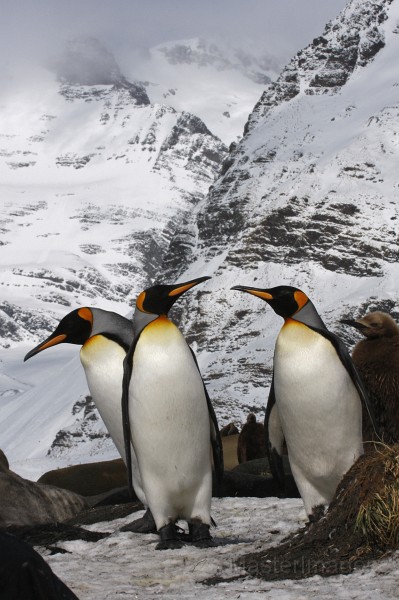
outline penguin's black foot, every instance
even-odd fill
[[[217,546],[210,534],[210,525],[202,523],[203,522],[194,521],[189,524],[189,528],[192,544],[199,548],[207,548]]]
[[[156,550],[177,549],[182,548],[184,544],[179,538],[176,527],[174,523],[169,523],[158,530],[160,540],[156,547]]]
[[[142,517],[126,525],[119,530],[125,532],[130,532],[146,534],[156,533],[157,531],[155,523],[150,509],[147,509]]]

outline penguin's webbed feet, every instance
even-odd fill
[[[158,532],[160,539],[156,547],[157,550],[176,549],[182,548],[184,544],[178,536],[176,525],[172,521],[166,525],[160,528]]]
[[[192,544],[199,548],[207,548],[217,546],[210,534],[210,525],[201,522],[194,519],[189,525],[189,530]]]
[[[157,533],[156,525],[151,512],[149,508],[148,508],[142,517],[126,525],[119,530],[125,532],[129,532],[147,534]]]

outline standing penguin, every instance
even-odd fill
[[[382,440],[387,444],[393,444],[399,442],[399,326],[389,314],[378,311],[373,311],[356,320],[347,319],[340,321],[357,329],[365,338],[357,343],[352,353],[352,359],[364,381],[379,429]],[[363,419],[363,437],[365,441],[372,440],[375,434],[368,419]]]
[[[24,361],[46,349],[61,343],[67,343],[81,345],[80,356],[91,395],[110,435],[122,458],[126,462],[121,405],[120,399],[122,386],[123,372],[123,362],[127,352],[133,340],[133,326],[132,322],[116,313],[96,308],[83,307],[75,310],[66,315],[60,322],[55,331],[43,342],[38,345],[25,356]],[[135,521],[129,525],[129,530],[144,533],[154,532],[156,528],[150,512],[148,509],[143,518]],[[143,504],[147,504],[142,488],[136,460],[133,452],[132,457],[133,483],[136,494]]]
[[[310,521],[315,520],[333,498],[337,486],[343,475],[363,452],[362,441],[362,417],[360,396],[368,403],[364,388],[345,347],[339,338],[328,331],[312,303],[304,292],[292,286],[280,286],[268,289],[261,289],[248,286],[236,286],[232,289],[246,292],[264,299],[285,322],[276,341],[272,384],[269,397],[266,421],[270,461],[281,482],[283,478],[281,448],[285,437],[292,473],[304,503]],[[276,438],[277,446],[272,445]]]
[[[133,320],[134,332],[134,341],[126,357],[122,401],[125,418],[126,436],[131,438],[145,495],[156,524],[160,539],[157,549],[178,548],[183,544],[176,534],[175,520],[182,519],[188,521],[192,541],[196,546],[205,547],[213,545],[209,530],[211,524],[212,470],[212,452],[216,475],[220,480],[223,470],[222,446],[215,414],[199,371],[195,357],[180,331],[166,316],[174,303],[183,293],[210,277],[204,277],[174,285],[156,285],[143,291],[137,298]]]

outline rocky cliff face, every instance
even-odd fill
[[[398,6],[390,0],[368,1],[353,0],[338,18],[328,24],[323,34],[297,55],[265,92],[249,118],[243,140],[232,148],[222,168],[222,175],[212,187],[194,222],[185,224],[185,243],[177,248],[178,258],[167,257],[175,269],[179,263],[189,265],[181,275],[183,279],[194,273],[213,274],[213,280],[181,309],[180,318],[192,341],[203,353],[201,360],[213,396],[222,415],[229,420],[256,406],[262,412],[270,382],[274,341],[280,325],[278,317],[261,301],[228,289],[238,283],[267,287],[286,283],[303,288],[311,297],[332,330],[340,331],[338,320],[344,314],[359,314],[370,307],[394,305],[399,258],[397,222],[399,215],[397,199],[398,119],[399,109],[397,91],[399,80],[395,66],[399,49]]]
[[[246,132],[268,113],[269,109],[293,98],[302,92],[308,95],[331,93],[338,93],[340,89],[346,82],[356,67],[365,67],[385,44],[385,37],[381,25],[387,20],[387,10],[392,1],[382,2],[370,0],[361,3],[350,2],[338,17],[327,24],[322,35],[314,39],[310,45],[299,52],[283,70],[279,77],[264,93],[252,112],[246,126]]]

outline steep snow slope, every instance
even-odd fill
[[[396,307],[398,290],[398,200],[399,78],[397,68],[399,48],[399,5],[388,0],[368,1],[353,0],[337,19],[328,24],[324,33],[292,60],[275,83],[266,90],[247,123],[245,137],[224,163],[222,175],[211,190],[195,222],[197,244],[185,258],[182,254],[168,258],[175,269],[186,260],[192,265],[181,274],[183,279],[200,270],[215,276],[194,304],[187,297],[182,319],[184,328],[201,351],[200,357],[218,413],[226,420],[242,419],[242,412],[254,409],[262,414],[270,381],[274,343],[281,321],[266,304],[260,300],[228,289],[235,284],[252,284],[262,288],[289,283],[307,291],[332,330],[344,332],[338,319],[349,314],[360,314],[377,307],[399,314]]]

